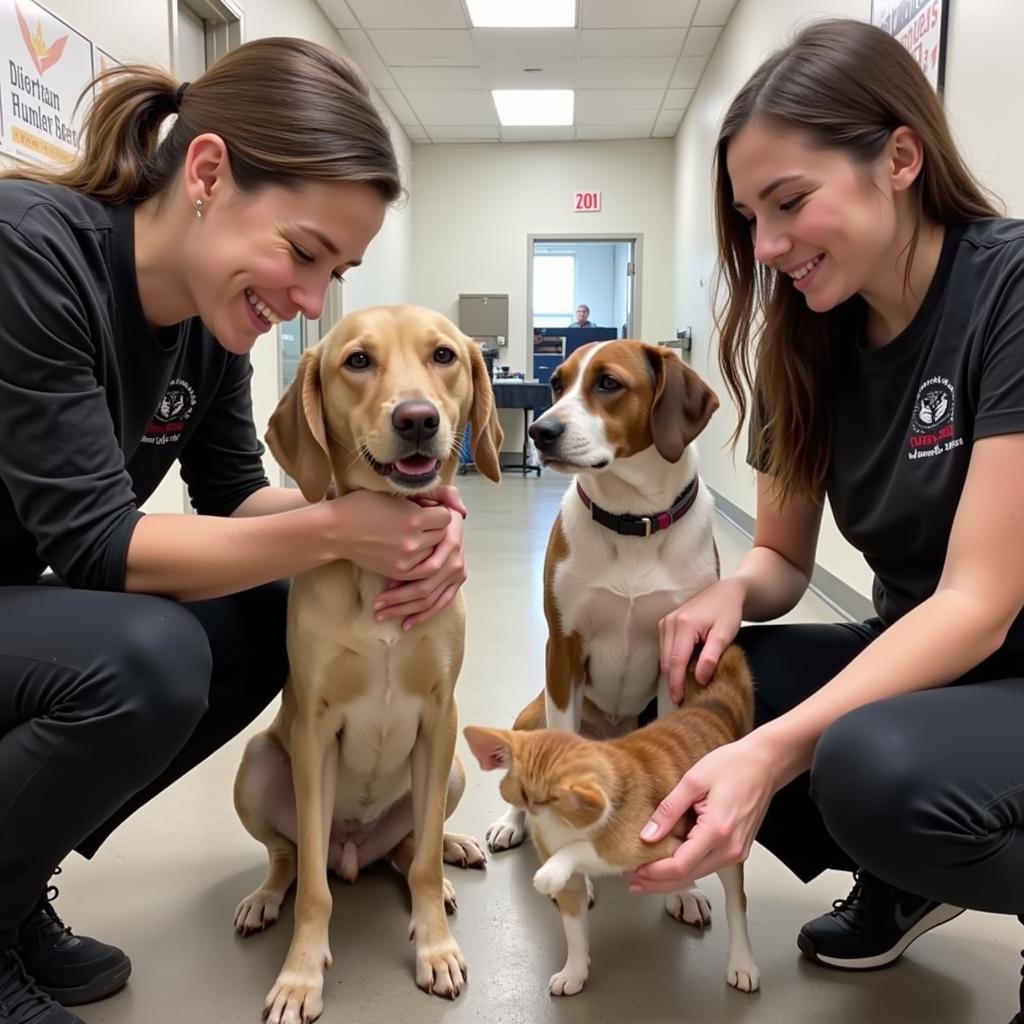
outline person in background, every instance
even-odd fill
[[[588,306],[582,304],[577,307],[574,320],[569,326],[575,328],[591,328],[597,326],[589,320],[590,310]]]
[[[697,821],[675,855],[632,874],[634,891],[668,891],[746,856],[756,838],[806,882],[828,868],[855,872],[851,893],[801,930],[796,943],[811,963],[853,971],[893,965],[916,938],[969,908],[1005,914],[1024,914],[1024,539],[1024,221],[1004,219],[957,152],[942,104],[912,56],[888,34],[863,22],[839,20],[813,24],[764,62],[735,98],[724,119],[717,147],[716,219],[724,303],[718,310],[721,370],[744,418],[747,385],[754,393],[748,460],[758,474],[754,545],[735,571],[670,613],[662,622],[662,669],[677,700],[693,653],[698,684],[706,684],[723,649],[734,641],[746,652],[756,681],[756,729],[699,761],[658,808],[643,837],[658,840],[692,807]],[[862,552],[874,573],[874,616],[861,623],[761,625],[795,608],[810,582],[825,497],[844,537]]]
[[[286,576],[346,558],[397,583],[376,600],[377,615],[417,624],[447,606],[464,579],[461,500],[453,487],[440,490],[431,508],[382,494],[354,492],[307,506],[298,491],[268,485],[252,413],[249,351],[261,336],[298,315],[319,319],[330,280],[357,266],[402,188],[392,142],[357,70],[325,48],[300,39],[266,38],[229,52],[189,86],[155,67],[120,67],[101,77],[79,161],[61,172],[20,168],[0,179],[0,673],[0,1024],[82,1024],[65,1006],[96,1000],[124,986],[132,966],[120,948],[71,933],[56,914],[47,880],[72,848],[90,858],[119,823],[240,731],[278,694],[286,678]],[[196,513],[144,514],[139,510],[177,459]],[[287,83],[290,103],[281,109],[281,83]]]

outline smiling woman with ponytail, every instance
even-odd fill
[[[320,317],[330,281],[358,264],[402,188],[393,145],[358,70],[333,52],[302,39],[270,38],[246,43],[187,85],[157,67],[119,66],[99,76],[79,159],[63,170],[20,167],[0,175],[0,728],[0,1001],[4,1024],[73,1024],[80,1019],[62,1007],[101,998],[124,984],[132,968],[121,949],[68,934],[49,902],[48,876],[73,848],[90,857],[118,823],[243,728],[278,693],[286,677],[284,578],[332,560],[347,559],[404,584],[390,591],[386,615],[417,623],[441,611],[462,579],[460,499],[453,488],[438,492],[439,505],[424,509],[385,495],[355,493],[308,507],[296,491],[269,486],[251,410],[249,349],[280,320]],[[195,514],[144,515],[139,509],[177,461]],[[405,570],[412,550],[420,564]]]

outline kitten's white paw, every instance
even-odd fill
[[[591,909],[595,906],[596,902],[595,892],[593,883],[590,877],[586,875],[585,882],[588,909]],[[556,898],[553,894],[550,898],[553,902],[557,902]]]
[[[759,990],[760,974],[758,967],[751,958],[743,956],[730,957],[727,968],[727,983],[741,992],[751,993]]]
[[[565,968],[550,978],[549,985],[550,994],[558,996],[569,996],[577,994],[582,990],[588,977],[588,971],[579,972]]]
[[[666,897],[665,906],[667,913],[676,920],[702,930],[711,923],[711,908],[709,900],[701,890],[694,887],[675,893],[671,893]]]
[[[553,896],[565,888],[572,874],[572,868],[552,857],[534,874],[533,883],[537,891],[546,895]]]
[[[489,849],[493,852],[498,852],[518,846],[524,841],[525,833],[525,821],[522,812],[514,808],[509,808],[502,816],[488,828],[485,838]]]

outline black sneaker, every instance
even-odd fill
[[[85,1024],[81,1019],[65,1009],[42,992],[26,974],[20,959],[14,949],[0,950],[0,1024]]]
[[[895,962],[916,939],[929,930],[956,917],[963,912],[962,908],[925,899],[889,885],[864,871],[855,873],[855,886],[845,899],[836,901],[832,911],[806,924],[798,935],[797,946],[808,958],[821,965],[850,970],[867,970],[885,967]]]
[[[73,935],[57,914],[51,903],[59,894],[56,886],[49,886],[30,915],[20,926],[16,949],[28,973],[42,991],[65,1006],[94,1002],[112,994],[125,986],[131,972],[131,962],[122,950],[89,937]]]

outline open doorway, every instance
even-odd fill
[[[636,282],[639,276],[641,237],[633,235],[529,235],[527,300],[530,364],[530,376],[545,383],[555,367],[581,345],[596,340],[638,336],[640,329]]]

